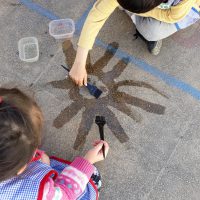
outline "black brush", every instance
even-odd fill
[[[99,127],[100,139],[104,141],[104,125],[106,124],[105,117],[103,116],[96,116],[95,122],[98,126]],[[104,160],[105,158],[105,148],[104,143],[102,147],[103,154]]]
[[[86,86],[90,94],[93,96],[97,99],[99,98],[102,93],[102,91],[95,86],[89,83],[87,83],[87,86]],[[62,65],[61,65],[63,68],[69,72],[70,70],[66,67]]]

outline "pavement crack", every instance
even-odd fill
[[[161,170],[155,180],[149,192],[146,194],[145,195],[142,199],[143,200],[150,200],[149,197],[153,191],[158,182],[160,181],[171,159],[174,155],[180,143],[181,142],[188,131],[190,127],[191,123],[192,125],[191,119],[189,124],[188,122],[183,128],[182,126],[182,130],[180,132],[183,130],[185,130],[184,132],[179,138],[176,145],[175,146],[167,161],[166,162],[166,163]]]

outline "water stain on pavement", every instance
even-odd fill
[[[81,94],[78,87],[74,85],[70,78],[68,78],[63,80],[53,81],[49,83],[55,88],[69,90],[69,96],[72,103],[63,110],[61,112],[54,121],[53,125],[57,128],[61,128],[66,124],[83,108],[86,108],[83,112],[81,121],[79,125],[78,132],[74,145],[74,149],[81,149],[84,145],[86,141],[86,138],[93,124],[96,115],[100,115],[105,116],[108,127],[120,142],[123,143],[127,142],[129,138],[121,125],[119,120],[116,115],[109,107],[112,107],[123,113],[131,118],[136,122],[140,122],[142,119],[141,115],[135,110],[131,109],[126,105],[128,104],[132,106],[139,107],[147,112],[156,114],[163,115],[165,111],[165,107],[161,105],[154,103],[149,102],[140,98],[132,96],[124,92],[118,91],[119,87],[126,86],[136,87],[149,89],[162,96],[166,98],[167,97],[152,86],[144,82],[137,81],[131,80],[125,80],[117,82],[115,81],[122,73],[125,69],[129,63],[129,58],[124,58],[115,65],[111,71],[105,72],[104,73],[103,69],[113,57],[116,51],[111,53],[110,53],[108,48],[102,57],[92,65],[90,60],[90,56],[88,56],[87,65],[87,70],[88,74],[94,82],[105,94],[98,99],[92,98],[88,98]],[[66,62],[69,67],[73,65],[76,53],[71,42],[67,41],[63,43],[63,51],[66,57]],[[115,43],[111,43],[112,47],[113,47],[117,50],[119,44]]]

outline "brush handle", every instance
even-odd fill
[[[102,147],[103,155],[103,156],[105,160],[105,147],[104,143]]]
[[[98,124],[100,135],[100,139],[104,141],[104,127],[105,126],[101,125]],[[103,154],[104,160],[105,158],[105,147],[104,143],[102,147]]]
[[[100,134],[100,139],[103,140],[104,140],[104,127],[102,125],[98,125]]]
[[[63,67],[66,71],[70,72],[70,70],[66,67],[63,65],[60,66]]]

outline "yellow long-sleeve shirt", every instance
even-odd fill
[[[79,46],[86,49],[92,49],[95,39],[99,31],[105,22],[109,17],[114,10],[119,6],[117,0],[97,0],[90,12],[86,20],[84,25],[79,39],[78,46]],[[154,8],[154,9],[148,12],[139,15],[142,16],[147,17],[151,17],[157,19],[157,20],[169,23],[173,23],[177,22],[185,17],[189,12],[193,6],[197,8],[200,4],[200,0],[184,0],[176,6],[172,6],[169,10],[163,10],[158,8]]]

